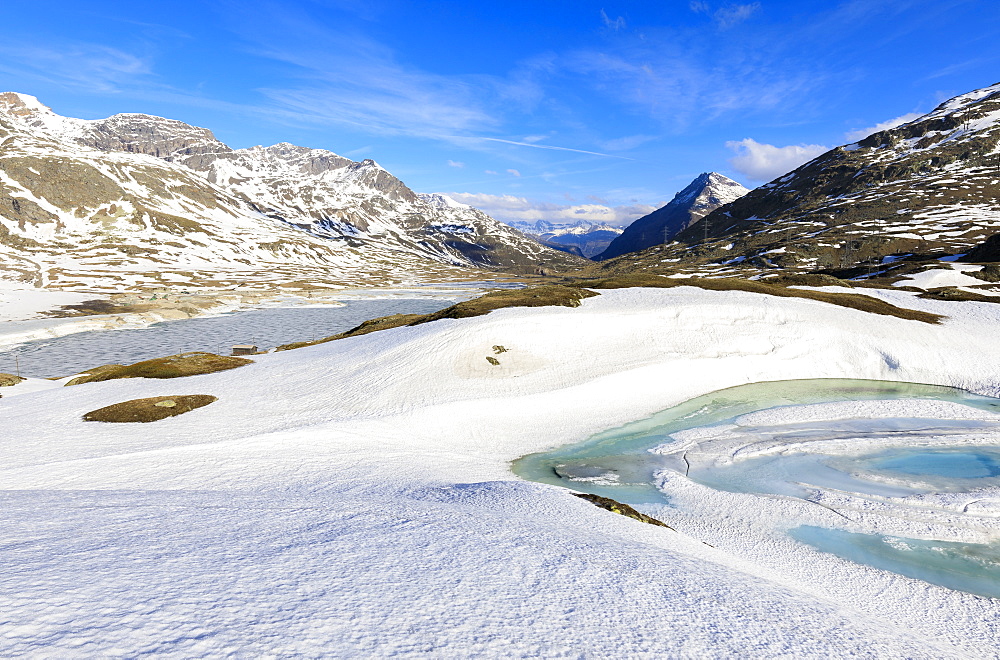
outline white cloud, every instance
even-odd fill
[[[350,158],[354,158],[355,156],[366,155],[366,156],[370,155],[373,149],[372,145],[367,145],[343,153],[340,155]]]
[[[730,4],[720,8],[712,16],[721,29],[727,29],[746,20],[755,13],[760,10],[761,6],[759,2],[755,2],[750,4]]]
[[[891,129],[919,118],[921,115],[917,113],[908,113],[903,115],[877,124],[871,127],[849,131],[845,134],[845,138],[851,142],[855,142],[863,139],[874,133],[885,130]]]
[[[601,147],[608,151],[626,151],[634,148],[646,143],[659,139],[657,136],[651,135],[639,134],[630,136],[608,140],[601,143]]]
[[[450,160],[450,159],[446,161],[448,166],[456,168],[463,168],[465,167],[465,163],[452,160]]]
[[[498,175],[498,173],[497,171],[489,170],[484,170],[484,173],[490,175]]]
[[[508,169],[505,171],[515,177],[520,177],[522,176],[520,172],[518,170],[514,169]]]
[[[451,141],[449,136],[491,132],[501,126],[507,106],[530,107],[538,93],[533,81],[514,76],[476,75],[446,75],[418,68],[399,59],[391,47],[348,27],[335,29],[315,20],[305,10],[266,4],[250,17],[235,19],[239,33],[248,40],[253,54],[280,62],[291,67],[280,85],[258,89],[279,107],[295,114],[302,120],[328,124],[340,124],[381,136],[390,135],[420,136]],[[263,22],[271,27],[266,30],[258,29]]]
[[[611,19],[602,8],[600,12],[603,23],[606,27],[617,32],[625,27],[626,23],[625,19],[621,16],[616,17],[615,19]]]
[[[151,73],[150,62],[129,53],[104,45],[80,42],[65,42],[57,49],[9,42],[0,45],[0,55],[5,61],[0,67],[0,72],[29,77],[52,83],[72,86],[98,92],[115,92],[149,78]]]
[[[492,142],[520,146],[532,147],[537,149],[563,151],[631,160],[627,157],[604,153],[552,145],[539,144],[532,142],[516,141],[498,138],[488,137],[448,136],[437,136],[440,137],[447,137],[459,143]]]
[[[725,146],[737,153],[728,162],[739,172],[756,181],[769,181],[796,168],[828,150],[828,147],[821,145],[791,145],[783,147],[759,143],[752,139],[748,138],[740,141],[728,141]]]
[[[644,204],[633,204],[618,206],[612,206],[608,204],[583,204],[563,205],[545,202],[539,202],[512,195],[493,195],[481,193],[446,193],[457,201],[479,208],[499,220],[506,222],[532,222],[543,220],[556,224],[570,224],[582,221],[622,226],[629,224],[636,219],[655,210],[655,206]]]
[[[708,3],[700,0],[692,0],[689,4],[690,10],[696,13],[708,13],[710,7]]]

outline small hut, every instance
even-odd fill
[[[251,355],[255,354],[259,351],[257,345],[247,344],[232,345],[232,356]]]

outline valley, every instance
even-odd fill
[[[830,83],[815,72],[774,88],[757,81],[747,125],[721,119],[742,98],[722,74],[664,83],[693,67],[628,63],[629,48],[562,51],[554,36],[546,50],[497,75],[449,51],[450,78],[419,70],[447,41],[402,65],[372,38],[326,55],[337,67],[288,77],[325,95],[254,85],[266,106],[221,105],[150,82],[122,108],[171,108],[153,98],[232,113],[225,143],[208,128],[143,112],[59,114],[28,93],[0,92],[0,542],[0,653],[6,657],[159,657],[1000,658],[1000,356],[995,343],[1000,320],[1000,83],[963,93],[934,91],[934,109],[796,144],[737,139],[744,127],[791,136],[825,106],[811,99],[790,116],[769,100]],[[575,75],[604,90],[620,78],[638,79],[614,111],[542,92]],[[730,39],[762,6],[689,4],[712,43]],[[637,16],[599,8],[603,32],[585,29],[583,42],[673,44],[659,32],[630,33]],[[286,142],[236,148],[250,131],[279,131],[344,147],[343,154]],[[302,19],[287,34],[317,50],[334,38]],[[274,57],[275,49],[248,45],[261,29],[241,34],[241,63]],[[353,9],[353,30],[391,20],[374,6]],[[104,68],[154,71],[102,49]],[[285,54],[269,62],[278,70],[326,59]],[[402,37],[435,27],[393,4],[408,25]],[[173,36],[197,53],[218,47],[184,33]],[[697,111],[668,104],[675,97],[703,99]],[[747,78],[760,62],[726,61]],[[655,190],[646,174],[663,167]]]

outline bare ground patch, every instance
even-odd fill
[[[174,378],[212,373],[240,367],[254,362],[245,358],[218,355],[204,352],[191,352],[143,361],[129,365],[112,364],[94,368],[69,381],[67,386],[91,382],[98,382],[116,379],[133,378],[148,378],[161,379]]]
[[[86,421],[93,421],[115,423],[147,423],[183,414],[217,401],[217,397],[210,395],[171,395],[136,399],[114,404],[87,413],[82,417]]]

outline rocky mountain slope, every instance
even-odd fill
[[[285,144],[234,150],[215,139],[211,131],[172,120],[136,114],[117,115],[100,121],[61,117],[28,95],[0,93],[0,264],[4,278],[30,281],[40,286],[198,284],[226,286],[240,282],[296,282],[306,279],[341,284],[378,284],[470,275],[458,269],[479,268],[527,273],[578,264],[574,257],[549,249],[475,209],[440,195],[418,195],[372,160],[355,162],[327,151]]]
[[[665,206],[632,222],[619,237],[615,238],[603,252],[595,256],[595,260],[605,260],[631,252],[635,252],[670,241],[675,236],[721,206],[737,200],[749,191],[739,183],[715,172],[701,174],[679,193]]]
[[[534,222],[510,222],[509,224],[524,233],[554,248],[589,258],[592,258],[606,249],[608,245],[623,232],[623,228],[607,224],[582,221],[570,224],[556,224],[542,220]]]
[[[671,244],[624,256],[602,265],[603,270],[620,271],[643,270],[724,274],[729,273],[767,273],[776,269],[846,273],[877,272],[900,260],[966,253],[1000,228],[1000,153],[1000,83],[952,98],[921,118],[831,150],[787,174],[712,212],[696,226],[679,233]]]

